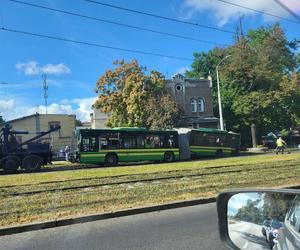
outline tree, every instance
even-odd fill
[[[257,207],[259,202],[259,200],[254,200],[248,199],[245,205],[238,209],[237,213],[235,214],[234,218],[237,219],[244,221],[255,223],[257,224],[261,222],[262,221],[261,212],[259,208]]]
[[[168,94],[166,90],[165,79],[163,75],[156,71],[148,71],[146,67],[140,66],[136,60],[132,60],[129,64],[124,61],[114,61],[115,68],[112,70],[108,70],[101,76],[96,84],[96,92],[100,94],[93,107],[100,109],[105,113],[111,113],[107,124],[109,127],[124,126],[134,126],[151,128],[161,126],[160,128],[167,128],[176,125],[178,115],[180,114],[178,107]],[[162,123],[161,121],[165,121],[167,123]]]
[[[177,125],[179,125],[179,121],[181,117],[182,113],[179,109],[178,105],[174,102],[172,98],[169,94],[165,93],[164,95],[160,96],[153,96],[149,99],[148,104],[147,106],[146,104],[145,110],[148,115],[146,121],[149,126],[153,129],[166,128],[172,128]]]
[[[220,66],[220,74],[221,90],[223,113],[228,130],[234,130],[243,134],[243,144],[250,145],[250,127],[256,127],[258,132],[258,137],[274,129],[279,130],[296,126],[299,122],[299,73],[300,57],[296,52],[298,40],[288,41],[281,27],[277,24],[269,27],[262,27],[255,30],[250,30],[246,36],[242,35],[237,36],[234,44],[224,49],[214,49],[206,53],[196,54],[191,72],[187,72],[187,76],[198,77],[206,76],[208,69],[216,82],[214,73],[217,63],[225,56],[230,54],[232,56]],[[218,114],[216,93],[217,93],[215,86],[213,90],[214,111],[216,115]],[[256,130],[253,135],[256,137]]]
[[[6,122],[5,121],[1,115],[0,117],[0,123]]]
[[[78,127],[82,126],[82,122],[78,119],[76,119],[75,124],[76,127]]]

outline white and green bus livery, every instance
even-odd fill
[[[77,144],[76,155],[75,159],[81,163],[94,164],[116,165],[120,162],[155,161],[170,162],[181,160],[188,160],[192,158],[207,157],[217,157],[233,155],[238,153],[240,148],[240,142],[241,138],[239,134],[216,129],[203,128],[195,129],[190,129],[186,128],[170,130],[148,130],[144,128],[137,128],[132,128],[95,129],[80,129],[76,131]]]
[[[159,161],[172,162],[179,159],[178,134],[175,130],[148,130],[144,128],[115,128],[111,129],[81,129],[77,130],[77,149],[76,158],[81,163],[116,165],[120,162],[153,161]]]

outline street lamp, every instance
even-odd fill
[[[220,119],[220,129],[223,130],[224,130],[224,126],[223,117],[222,108],[221,99],[220,88],[219,77],[218,68],[220,65],[222,63],[228,58],[232,55],[228,55],[226,56],[217,64],[216,68],[217,82],[218,98],[219,113]]]

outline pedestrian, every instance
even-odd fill
[[[279,137],[276,141],[276,146],[277,144],[276,150],[276,154],[281,151],[282,154],[284,154],[284,148],[286,144],[287,146],[287,144],[279,135]]]
[[[68,161],[69,161],[70,151],[70,147],[67,145],[65,148],[65,160]]]

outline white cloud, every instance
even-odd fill
[[[0,114],[1,114],[8,111],[12,110],[15,106],[15,101],[12,99],[8,99],[10,100],[0,100]]]
[[[90,121],[90,114],[92,111],[91,107],[97,98],[95,97],[91,97],[89,98],[78,98],[70,100],[63,100],[57,103],[51,103],[47,108],[48,114],[75,114],[77,118],[82,121]],[[6,101],[1,99],[0,104],[0,114],[5,120],[9,120],[25,116],[34,114],[37,112],[44,115],[46,109],[44,105],[34,106],[27,106],[20,103],[17,106],[14,98]]]
[[[16,68],[21,71],[24,72],[25,75],[37,75],[45,73],[43,74],[55,75],[70,74],[71,72],[70,68],[66,66],[66,65],[62,63],[56,64],[47,64],[43,66],[39,66],[38,62],[34,61],[27,61],[29,62],[22,63],[18,63],[16,64]]]
[[[47,113],[50,114],[73,114],[75,113],[71,105],[66,105],[62,104],[52,103],[47,108]],[[31,107],[27,109],[26,114],[27,115],[33,114],[37,112],[41,114],[44,114],[46,109],[44,105],[40,105],[36,107]]]
[[[91,107],[95,102],[97,98],[95,97],[90,97],[92,98],[73,99],[72,102],[73,103],[78,105],[78,107],[76,110],[76,114],[80,120],[85,121],[89,121],[90,119],[90,114],[92,111]]]
[[[190,70],[190,68],[188,67],[181,67],[183,68],[179,68],[175,74],[175,75],[178,74],[184,75],[186,72]]]
[[[26,63],[17,63],[16,66],[17,69],[24,72],[25,75],[37,75],[41,73],[40,70],[39,66],[38,68],[38,63],[34,61],[30,61]]]
[[[67,66],[62,63],[56,65],[50,64],[48,64],[42,67],[41,70],[43,73],[50,74],[60,75],[61,74],[70,74],[71,72],[71,71]]]
[[[183,7],[183,10],[187,19],[191,18],[195,14],[200,11],[201,13],[211,11],[213,14],[212,18],[214,19],[219,26],[221,26],[231,21],[237,20],[240,16],[253,16],[259,14],[250,10],[249,10],[234,6],[229,4],[214,0],[185,0]],[[233,3],[244,6],[261,11],[267,12],[276,15],[286,17],[290,17],[287,11],[281,7],[272,0],[228,0]],[[273,21],[278,19],[267,15],[263,15],[266,22]],[[296,1],[294,0],[285,0],[286,3]]]

